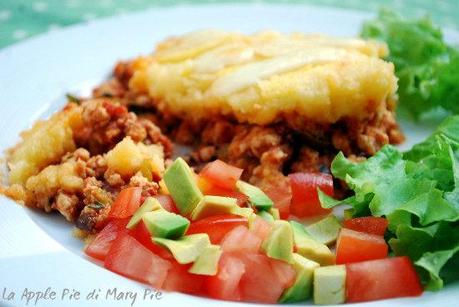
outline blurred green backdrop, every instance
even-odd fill
[[[411,17],[429,14],[437,24],[459,30],[459,0],[289,0],[283,1],[267,0],[249,1],[235,0],[231,1],[201,0],[168,0],[164,1],[156,0],[0,0],[0,48],[9,45],[37,34],[73,24],[113,15],[142,10],[153,7],[187,4],[194,4],[199,5],[221,3],[285,3],[330,6],[375,11],[381,6],[386,6],[400,12],[405,16]]]

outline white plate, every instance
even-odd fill
[[[0,51],[0,147],[2,151],[18,142],[18,134],[38,118],[46,116],[63,105],[65,92],[89,92],[92,86],[107,76],[117,60],[134,57],[151,51],[155,43],[167,36],[210,27],[251,32],[263,29],[276,29],[282,31],[321,32],[335,35],[352,36],[357,35],[362,20],[373,16],[363,12],[302,6],[222,5],[218,6],[180,7],[155,9],[135,14],[111,18],[72,27],[43,35]],[[45,291],[48,286],[57,293],[55,298],[40,299],[35,306],[130,306],[131,299],[117,300],[104,298],[107,290],[117,286],[118,291],[132,291],[138,294],[133,306],[182,306],[195,304],[199,306],[235,306],[235,303],[211,300],[177,293],[164,293],[161,300],[143,299],[144,286],[114,274],[87,260],[81,252],[82,243],[71,235],[72,226],[57,214],[47,215],[20,207],[2,196],[0,203],[0,306],[27,306],[23,291]],[[425,306],[429,305],[444,306],[452,304],[458,297],[459,284],[454,284],[437,293],[425,293],[422,297],[367,303],[372,306],[399,305]],[[405,148],[422,139],[432,128],[412,125],[404,125],[408,138]],[[79,300],[70,298],[70,293],[61,298],[65,288],[81,292]],[[451,41],[459,42],[459,34],[448,30],[445,36]],[[86,295],[95,289],[99,299],[87,300]],[[15,292],[14,298],[7,300],[9,292]],[[28,305],[34,305],[33,298]]]

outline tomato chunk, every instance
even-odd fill
[[[409,258],[405,256],[403,257],[398,257],[354,263],[346,265],[346,294],[347,302],[359,302],[399,297],[414,296],[418,296],[422,294],[423,290],[416,272]]]
[[[116,199],[113,203],[109,214],[109,218],[127,218],[133,215],[140,205],[142,188],[138,187],[131,187],[125,189],[120,192]]]
[[[238,226],[247,226],[248,222],[246,218],[236,215],[227,214],[221,215],[210,216],[194,222],[192,222],[186,234],[204,233],[208,233],[209,237],[212,244],[219,244],[225,235],[233,229]]]
[[[356,231],[344,228],[342,228],[338,237],[336,251],[336,263],[341,264],[357,262],[368,260],[386,258],[388,253],[388,247],[383,237]]]
[[[108,269],[114,272],[127,277],[150,285],[156,288],[161,288],[171,266],[170,262],[163,259],[153,253],[134,238],[122,231],[119,236],[114,241],[105,259],[104,266]]]
[[[274,261],[264,254],[246,254],[243,258],[245,265],[245,274],[241,277],[240,285],[241,297],[243,301],[273,304],[277,302],[284,290],[293,283],[295,276],[295,271],[290,265],[274,260]]]
[[[287,219],[290,213],[290,207],[292,198],[292,194],[290,186],[283,184],[278,185],[263,187],[263,190],[267,195],[274,203],[274,207],[278,209],[280,214],[280,219]]]
[[[260,248],[262,241],[262,239],[252,232],[248,230],[248,228],[244,226],[238,226],[225,235],[221,243],[221,247],[224,252],[239,253],[245,254],[246,253],[256,253]]]
[[[188,271],[192,264],[186,265],[182,265],[175,261],[171,261],[172,268],[168,272],[167,277],[163,284],[162,289],[170,291],[174,291],[191,294],[204,294],[204,283],[206,279],[206,276],[189,273]]]
[[[245,265],[242,260],[235,256],[227,253],[223,253],[219,261],[219,267],[217,275],[213,276],[209,276],[206,280],[205,285],[207,293],[210,297],[226,300],[237,301],[241,300],[241,296],[239,286],[240,281],[245,272]]]
[[[107,225],[97,234],[93,241],[86,246],[84,252],[89,256],[96,259],[100,260],[104,260],[114,240],[118,236],[119,232],[124,231],[129,219],[114,219],[109,221]]]
[[[258,236],[261,240],[263,240],[267,238],[272,228],[272,224],[268,222],[262,218],[257,216],[253,221],[251,227],[251,232]]]
[[[343,224],[344,227],[350,229],[357,231],[383,236],[384,235],[388,225],[388,221],[382,217],[375,217],[369,216],[367,217],[361,217],[345,220]]]
[[[152,236],[143,222],[144,221],[140,221],[133,230],[129,230],[129,234],[142,244],[144,246],[157,255],[164,259],[170,260],[174,259],[173,255],[165,248],[157,244],[152,241]]]
[[[319,201],[317,190],[318,187],[325,193],[330,196],[333,196],[334,191],[333,186],[333,179],[331,175],[319,173],[294,173],[289,175],[288,176],[291,184],[292,196],[290,208],[290,213],[298,217],[304,217],[327,214],[331,212],[331,210],[322,208]]]
[[[241,176],[243,171],[244,170],[228,164],[220,160],[216,160],[207,164],[199,174],[201,177],[205,178],[212,184],[223,188],[230,189],[234,189],[237,181]]]
[[[179,212],[175,204],[175,203],[170,195],[155,195],[154,198],[158,200],[158,201],[164,209],[170,212],[174,213],[179,214]]]

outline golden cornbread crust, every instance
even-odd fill
[[[344,118],[366,119],[386,108],[386,101],[394,99],[397,85],[393,64],[379,58],[387,53],[385,45],[371,41],[338,38],[319,35],[289,34],[267,31],[250,35],[212,30],[205,30],[169,39],[159,45],[152,56],[136,59],[133,64],[133,75],[129,83],[129,89],[136,93],[149,95],[159,111],[196,121],[223,116],[241,123],[268,125],[284,122],[292,128],[301,131],[308,128],[300,123],[314,122],[322,124],[333,124]]]

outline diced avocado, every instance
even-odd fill
[[[314,270],[314,296],[314,303],[323,305],[340,304],[345,302],[345,292],[346,270],[344,265],[337,265],[331,266],[320,267]]]
[[[271,208],[269,211],[271,215],[272,215],[275,220],[279,220],[280,218],[280,214],[279,209],[275,208]]]
[[[325,245],[316,241],[306,232],[305,227],[301,224],[294,221],[290,221],[293,230],[294,242],[297,252],[301,255],[322,265],[330,265],[335,263],[335,256],[333,252]]]
[[[296,273],[296,278],[294,284],[289,288],[285,290],[281,297],[279,301],[281,303],[291,303],[303,301],[307,299],[311,296],[314,270],[320,266],[319,264],[313,261],[309,260],[298,254],[294,252],[293,257],[293,265],[295,269]]]
[[[265,251],[266,255],[272,258],[285,261],[290,263],[292,261],[293,247],[293,237],[292,228],[288,221],[282,220],[277,220],[273,222],[273,227],[267,238],[263,241],[262,248]]]
[[[341,226],[338,220],[334,215],[331,215],[311,225],[306,227],[306,231],[313,238],[320,243],[328,245],[336,241],[339,232],[341,228]]]
[[[218,270],[218,265],[220,257],[222,253],[220,246],[216,245],[209,245],[197,259],[189,270],[190,273],[202,275],[207,275],[212,276],[217,274]]]
[[[261,211],[257,212],[258,217],[259,216],[265,220],[272,223],[273,221],[274,223],[274,217],[267,211]]]
[[[152,236],[160,238],[175,239],[179,238],[184,235],[190,224],[190,222],[185,218],[177,214],[172,213],[165,210],[155,210],[157,211],[147,212],[142,215],[142,220]]]
[[[164,174],[163,179],[171,196],[176,204],[178,209],[182,215],[189,215],[202,199],[203,195],[197,185],[193,172],[182,158],[177,158]]]
[[[349,208],[344,210],[343,215],[344,219],[347,220],[353,218],[354,210],[353,208]]]
[[[243,181],[238,180],[236,184],[237,189],[242,193],[248,197],[248,201],[251,206],[256,208],[259,211],[263,211],[261,210],[267,211],[273,206],[273,202],[262,190],[257,187]]]
[[[159,244],[167,248],[173,255],[176,260],[181,264],[187,264],[195,261],[211,243],[207,234],[199,233],[185,236],[177,240],[166,239],[162,238],[152,238],[154,242]]]
[[[251,208],[243,207],[235,206],[237,207],[233,207],[230,213],[236,215],[242,216],[248,218],[246,219],[250,219],[254,214],[256,216],[253,209]]]
[[[209,216],[221,214],[228,214],[235,210],[235,207],[238,207],[237,202],[235,198],[216,196],[211,196],[205,195],[201,200],[191,214],[191,219],[196,220],[204,218]]]
[[[129,222],[126,227],[126,228],[131,229],[133,229],[141,220],[144,213],[160,209],[162,208],[161,205],[158,200],[152,197],[147,197],[144,202],[137,210],[131,218]]]

